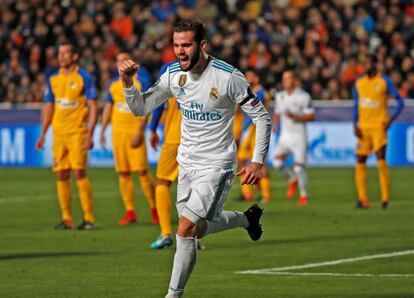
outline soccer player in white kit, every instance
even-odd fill
[[[137,90],[132,83],[132,79],[139,67],[133,60],[125,61],[118,69],[124,84],[124,92],[131,111],[136,115],[144,115],[150,113],[153,109],[173,96],[177,98],[182,113],[181,140],[177,158],[179,166],[179,172],[176,204],[179,216],[179,223],[176,237],[177,245],[168,293],[166,297],[177,297],[181,296],[195,264],[197,251],[196,240],[208,234],[244,226],[252,240],[258,240],[263,232],[259,221],[263,210],[257,205],[253,205],[245,212],[223,211],[223,206],[232,183],[236,166],[236,147],[233,134],[233,121],[236,103],[253,119],[257,129],[256,142],[252,163],[240,170],[236,175],[243,175],[241,183],[256,184],[260,181],[262,167],[268,150],[271,128],[271,120],[268,112],[252,92],[250,86],[241,72],[223,61],[213,58],[206,53],[205,27],[199,22],[189,21],[178,23],[173,29],[173,39],[174,51],[178,61],[169,66],[167,70],[151,88],[143,93]]]
[[[294,197],[296,190],[298,184],[300,195],[298,202],[299,206],[308,204],[308,195],[307,191],[308,185],[308,178],[305,169],[307,153],[307,143],[306,122],[314,120],[314,111],[309,94],[297,86],[297,79],[292,71],[284,71],[282,78],[282,85],[284,90],[276,94],[275,99],[273,125],[273,133],[277,132],[279,121],[281,129],[278,141],[274,151],[273,166],[289,179],[289,185],[287,195],[289,199]],[[288,158],[290,154],[293,154],[294,160],[293,172],[291,169],[284,167],[284,161]]]

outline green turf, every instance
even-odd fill
[[[276,173],[272,172],[274,202],[264,206],[263,224],[265,231],[261,240],[257,243],[250,241],[245,231],[241,229],[208,236],[204,242],[208,249],[199,252],[197,264],[187,288],[185,297],[381,297],[414,297],[414,277],[294,276],[264,275],[239,275],[235,271],[298,265],[414,249],[414,168],[392,169],[392,194],[391,209],[384,211],[380,207],[376,170],[369,170],[369,189],[372,205],[371,210],[354,210],[355,194],[352,169],[309,169],[311,204],[302,208],[284,197],[286,184]],[[98,230],[87,232],[53,230],[53,225],[59,221],[59,209],[55,197],[55,178],[49,169],[1,169],[0,174],[0,297],[164,297],[169,280],[174,250],[150,251],[149,245],[159,232],[158,227],[151,225],[148,207],[141,192],[137,190],[138,225],[122,227],[116,223],[124,213],[117,189],[117,177],[111,169],[97,169],[89,171],[95,194],[95,206]],[[369,260],[339,265],[291,271],[298,272],[356,274],[414,274],[414,254],[392,258]],[[236,201],[239,188],[236,182],[225,206],[229,210],[245,210],[250,204]],[[77,223],[81,220],[79,200],[75,192],[73,203],[74,216]],[[173,209],[174,229],[176,224],[175,208]]]

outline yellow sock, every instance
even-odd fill
[[[120,174],[119,179],[119,187],[121,195],[126,211],[133,211],[135,210],[134,199],[134,186],[132,178],[130,175],[126,176],[121,176]]]
[[[168,186],[164,185],[156,185],[156,207],[158,214],[159,218],[159,222],[161,230],[161,234],[163,237],[167,235],[171,235],[171,208],[170,210],[171,201],[170,190]]]
[[[88,178],[84,176],[84,178],[76,180],[77,187],[78,187],[81,204],[84,214],[84,220],[87,221],[94,223],[93,206],[93,202],[92,189]]]
[[[358,195],[360,201],[366,201],[368,200],[367,191],[367,177],[366,164],[364,163],[358,163],[356,164],[355,173],[355,181],[357,189]]]
[[[270,188],[270,181],[269,177],[262,177],[260,181],[260,185],[262,196],[263,199],[267,199],[269,200],[271,199]]]
[[[382,202],[388,202],[389,198],[390,188],[390,179],[389,170],[385,160],[381,159],[377,161],[377,165],[379,177],[380,186],[381,194],[381,198]]]
[[[60,206],[62,213],[62,219],[72,221],[71,206],[71,189],[70,185],[69,180],[58,180],[57,183],[57,192]]]
[[[151,209],[155,208],[155,187],[154,182],[152,177],[148,172],[147,174],[140,176],[139,177],[140,184],[146,198]]]
[[[252,191],[250,186],[246,184],[245,184],[241,186],[241,192],[244,198],[251,199],[253,198],[253,191]]]

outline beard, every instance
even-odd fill
[[[201,56],[200,52],[200,48],[198,46],[193,56],[189,57],[190,63],[188,67],[187,68],[183,68],[181,62],[179,58],[180,64],[180,66],[183,71],[191,71],[194,67],[199,61]]]

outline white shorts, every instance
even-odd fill
[[[206,221],[217,221],[223,209],[224,203],[231,188],[234,175],[234,170],[231,168],[224,169],[216,168],[197,170],[184,170],[181,166],[179,170],[177,192],[177,201],[176,205],[179,216],[183,216],[195,224],[200,225]]]
[[[300,164],[305,165],[307,160],[307,144],[306,137],[302,138],[292,138],[281,136],[278,141],[275,147],[274,152],[274,158],[281,156],[292,154],[294,158],[294,162]]]

